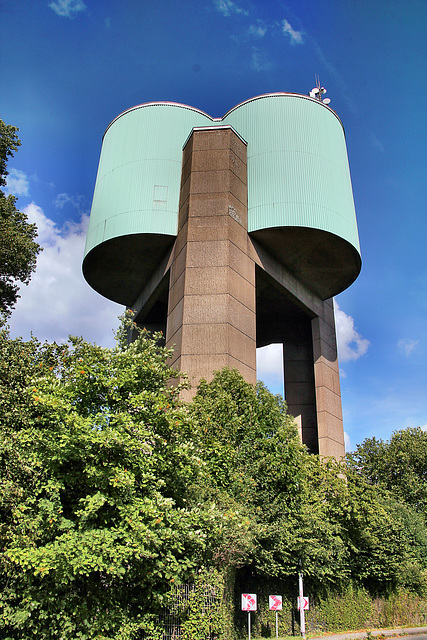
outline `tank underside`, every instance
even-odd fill
[[[139,296],[142,286],[147,283],[164,257],[170,252],[176,236],[156,234],[131,234],[115,237],[95,246],[83,260],[83,275],[93,289],[108,299],[128,307],[132,306]]]
[[[321,230],[297,227],[255,230],[250,235],[280,263],[318,296],[325,300],[338,294],[350,286],[358,276],[361,268],[361,258],[357,250],[344,239]],[[85,258],[83,264],[83,275],[94,290],[110,300],[129,307],[133,305],[141,290],[142,284],[147,282],[155,271],[159,263],[170,251],[175,240],[175,236],[156,234],[131,234],[111,239],[94,247]]]
[[[284,227],[265,229],[251,232],[250,235],[280,263],[323,300],[330,298],[345,290],[357,277],[361,268],[361,260],[359,252],[348,242],[340,237],[322,230],[302,227]]]

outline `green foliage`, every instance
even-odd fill
[[[181,640],[204,640],[211,634],[215,634],[216,637],[231,640],[233,634],[232,629],[232,619],[226,603],[223,598],[225,586],[224,576],[216,570],[203,568],[198,572],[194,584],[194,588],[190,593],[188,598],[181,607],[180,613],[181,619]],[[172,598],[176,595],[173,591]]]
[[[332,461],[322,461],[316,456],[307,456],[305,470],[305,475],[301,491],[300,507],[296,524],[296,531],[299,541],[296,551],[306,580],[317,591],[325,591],[332,586],[338,587],[348,581],[350,574],[350,562],[351,550],[349,545],[348,524],[350,503],[348,488],[344,478],[345,470],[342,466]]]
[[[427,592],[427,536],[422,515],[363,472],[362,464],[345,466],[309,455],[298,439],[296,429],[281,398],[271,395],[263,385],[250,386],[237,371],[223,369],[209,383],[202,381],[194,401],[185,405],[178,400],[181,387],[170,384],[180,375],[166,364],[171,353],[160,345],[159,338],[142,331],[128,348],[126,337],[131,319],[127,317],[119,330],[115,349],[104,349],[73,337],[64,345],[10,339],[6,329],[0,330],[0,635],[11,639],[42,638],[132,640],[139,634],[154,639],[161,636],[157,615],[170,601],[170,590],[184,581],[196,584],[183,612],[183,633],[189,638],[206,637],[207,628],[215,628],[218,638],[232,638],[230,615],[239,611],[241,591],[255,591],[266,599],[269,593],[283,593],[291,609],[295,601],[297,573],[302,566],[307,593],[320,599],[324,611],[334,592],[345,593],[350,583],[354,585],[353,597],[358,603],[363,594],[395,594],[404,588],[420,595]],[[210,588],[229,595],[209,612],[203,605],[203,592]],[[262,610],[253,629],[271,628],[271,616]]]
[[[9,315],[17,300],[19,287],[17,283],[28,284],[31,276],[35,269],[37,256],[41,248],[35,241],[37,234],[36,225],[28,223],[27,216],[16,209],[16,199],[13,195],[6,196],[0,189],[0,311]],[[17,134],[18,129],[0,120],[0,186],[5,186],[8,173],[6,169],[8,157],[13,156],[20,144]]]
[[[225,517],[238,522],[232,533],[236,538],[232,541],[229,535],[224,537],[224,543],[215,560],[221,567],[224,563],[238,565],[256,563],[257,570],[274,576],[292,570],[286,561],[289,557],[289,544],[282,539],[282,548],[277,544],[279,533],[287,538],[288,530],[287,522],[295,508],[298,498],[304,451],[299,442],[296,430],[292,420],[286,413],[286,408],[280,397],[274,396],[260,383],[255,387],[247,383],[237,371],[226,369],[216,374],[210,383],[202,382],[190,410],[199,427],[200,449],[207,468],[208,483],[204,490],[222,506],[228,508]]]
[[[419,626],[427,624],[427,600],[421,598],[412,592],[398,592],[390,595],[387,599],[375,599],[373,604],[374,608],[373,626],[380,628],[391,628],[410,626]]]
[[[398,592],[386,597],[373,599],[367,591],[359,588],[355,589],[350,585],[342,592],[332,592],[323,598],[313,599],[310,603],[310,609],[306,614],[307,629],[310,634],[329,633],[337,633],[350,630],[392,628],[427,624],[427,601],[407,592]],[[366,637],[370,637],[369,631]]]
[[[13,157],[14,154],[18,149],[21,143],[17,135],[18,130],[19,129],[11,125],[7,125],[0,119],[0,186],[6,186],[6,176],[8,175],[7,168],[7,163],[8,157]]]
[[[331,589],[344,588],[350,581],[366,587],[373,593],[389,591],[401,586],[423,592],[425,580],[425,537],[415,514],[404,512],[386,496],[378,492],[357,474],[332,461],[321,461],[318,456],[309,455],[299,442],[294,425],[281,398],[274,397],[260,382],[255,388],[244,381],[238,372],[225,369],[217,373],[210,383],[202,382],[189,410],[198,431],[198,449],[207,471],[205,485],[198,495],[208,496],[229,526],[222,528],[223,540],[212,559],[219,566],[236,565],[238,582],[251,576],[258,589],[275,578],[278,587],[292,580],[302,566],[307,586],[316,592],[325,594]]]
[[[353,589],[351,585],[341,593],[331,593],[324,597],[312,602],[310,608],[306,615],[306,619],[307,627],[310,632],[336,632],[360,629],[372,626],[373,622],[374,603],[368,592],[363,589]]]
[[[348,466],[374,486],[383,487],[392,492],[401,502],[405,502],[419,513],[427,515],[427,432],[418,427],[394,432],[388,442],[374,438],[366,439],[362,444],[357,446],[356,451],[347,456]]]
[[[199,474],[200,461],[192,442],[186,439],[189,428],[187,413],[178,400],[178,390],[168,384],[175,373],[166,364],[168,352],[143,335],[126,350],[102,349],[76,338],[62,346],[10,340],[4,330],[0,336],[0,350],[8,359],[1,369],[2,396],[0,402],[1,429],[0,458],[0,537],[2,552],[0,558],[0,634],[15,638],[37,637],[42,638],[129,638],[161,604],[170,584],[192,576],[205,547],[206,532],[200,527],[200,509],[187,505]]]
[[[426,531],[427,481],[427,433],[418,428],[394,432],[388,443],[375,438],[367,439],[352,453],[347,455],[348,475],[352,482],[367,499],[359,517],[357,532],[359,542],[363,539],[355,568],[365,583],[380,590],[387,584],[392,588],[403,587],[419,594],[427,594],[427,535]]]
[[[352,580],[357,583],[363,585],[373,593],[384,592],[389,592],[403,584],[402,568],[409,559],[412,553],[404,524],[392,505],[379,493],[373,488],[354,475],[348,474],[349,497],[351,506],[351,516],[348,523],[349,541],[352,547],[350,563]]]

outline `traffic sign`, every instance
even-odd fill
[[[255,594],[250,594],[246,593],[241,595],[241,601],[242,611],[246,611],[248,612],[257,610],[257,595]]]
[[[297,600],[298,610],[309,610],[309,598],[305,596],[300,596],[302,597],[298,597]]]
[[[270,595],[269,598],[269,610],[277,611],[281,611],[282,609],[282,596],[276,595]]]

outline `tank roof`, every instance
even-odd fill
[[[237,104],[230,109],[221,117],[213,117],[205,111],[184,103],[180,103],[172,101],[153,101],[136,105],[125,110],[116,116],[108,125],[104,133],[104,136],[113,123],[123,116],[138,109],[147,107],[168,106],[176,107],[186,109],[202,115],[208,118],[213,122],[221,122],[230,115],[233,111],[242,106],[251,102],[262,99],[269,98],[276,96],[284,96],[295,97],[315,102],[320,104],[334,114],[343,127],[343,123],[337,114],[331,107],[316,99],[304,94],[289,92],[273,92],[254,96]]]

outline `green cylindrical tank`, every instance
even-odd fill
[[[119,303],[130,306],[134,303],[142,287],[172,245],[176,236],[181,172],[182,148],[192,127],[210,125],[213,119],[197,109],[172,103],[149,103],[127,110],[111,122],[104,135],[88,230],[82,271],[89,284],[102,295]]]
[[[335,112],[318,100],[297,94],[269,94],[246,101],[234,108],[222,120],[232,125],[248,143],[248,230],[253,237],[323,299],[333,296],[348,287],[358,275],[361,265],[359,242],[343,126]]]
[[[357,227],[343,127],[335,112],[317,99],[296,94],[276,93],[257,97],[237,105],[221,119],[215,119],[192,107],[170,103],[152,103],[138,106],[123,113],[110,124],[104,136],[89,225],[83,268],[87,282],[103,295],[120,303],[131,306],[142,288],[173,244],[177,229],[182,147],[194,127],[231,125],[247,143],[248,189],[248,231],[265,249],[323,299],[338,293],[350,285],[359,273],[361,265]]]

